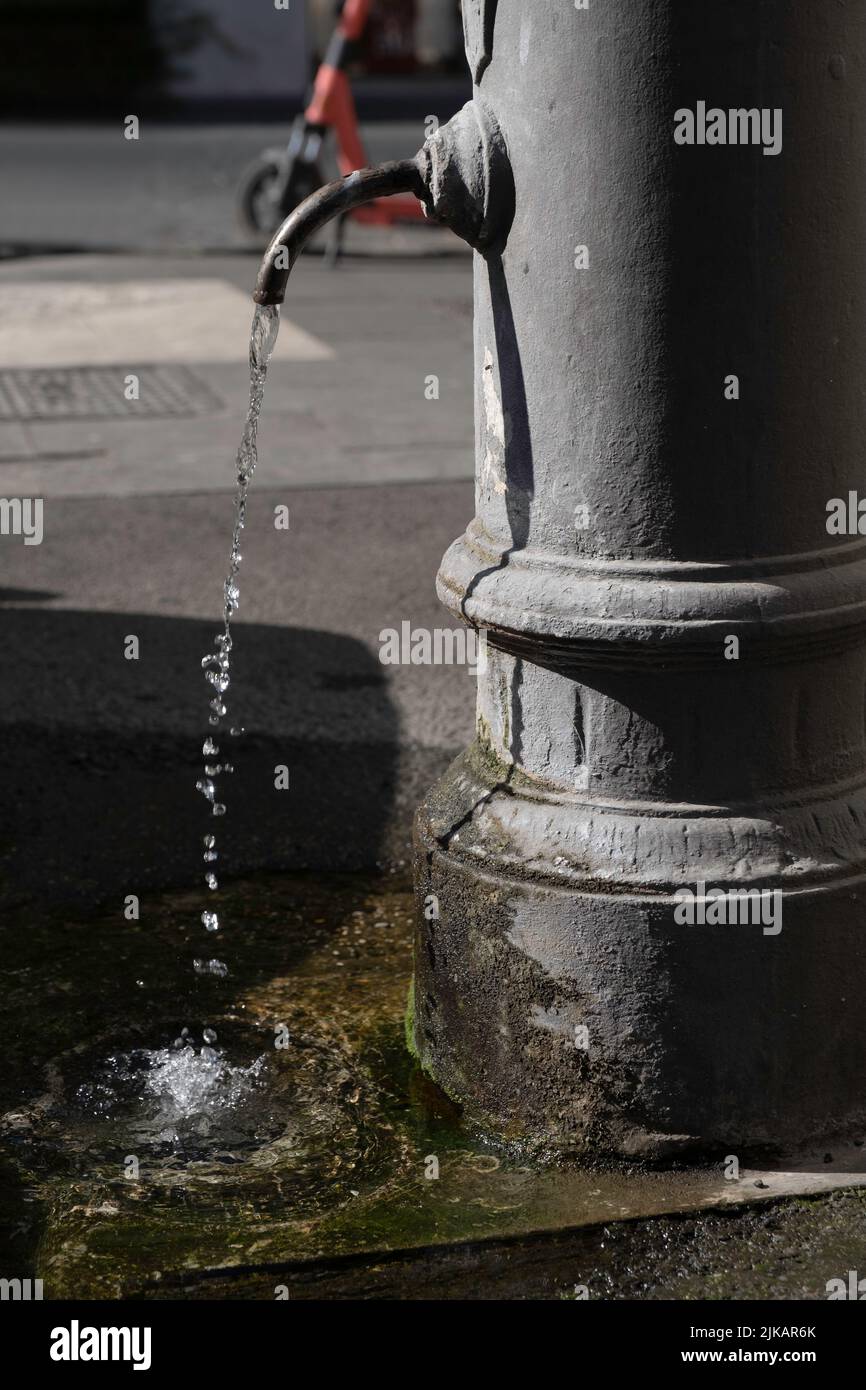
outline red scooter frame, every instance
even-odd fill
[[[270,236],[300,201],[328,181],[318,165],[322,143],[329,132],[335,135],[337,164],[343,177],[369,163],[359,132],[356,107],[345,68],[369,21],[373,0],[345,0],[324,59],[317,72],[310,101],[304,113],[296,120],[287,149],[266,151],[244,175],[239,193],[239,212],[246,231]],[[360,222],[381,225],[423,220],[425,213],[413,196],[399,195],[356,208],[350,215]],[[339,243],[339,226],[334,230]]]
[[[370,15],[373,0],[345,0],[342,12],[324,60],[317,73],[311,101],[303,116],[308,126],[333,131],[336,137],[337,156],[340,173],[345,176],[369,163],[359,132],[356,108],[349,81],[343,69],[351,46],[361,39]],[[380,199],[354,210],[352,214],[359,222],[387,224],[402,220],[423,218],[423,210],[417,199],[409,195],[398,195],[387,199]]]

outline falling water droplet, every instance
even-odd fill
[[[212,891],[218,889],[218,882],[215,874],[211,872],[206,875],[206,883],[208,888]]]
[[[228,975],[228,968],[225,963],[215,958],[208,960],[196,958],[193,963],[195,973],[224,977]]]
[[[203,1039],[206,1044],[214,1044],[217,1040],[217,1034],[212,1028],[207,1027],[203,1029]]]
[[[206,910],[201,913],[201,920],[207,931],[213,932],[219,930],[219,922],[217,913]]]

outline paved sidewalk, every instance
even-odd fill
[[[53,120],[40,123],[0,122],[0,256],[4,244],[54,249],[147,251],[253,249],[236,216],[236,194],[243,171],[264,149],[286,147],[293,117],[265,124],[194,124],[142,121],[139,141],[124,140],[123,122],[81,123]],[[413,156],[426,136],[423,120],[369,123],[360,130],[370,163]],[[326,178],[337,176],[333,153],[326,145],[321,167]],[[433,106],[431,113],[446,121],[452,111]]]
[[[229,489],[248,389],[247,351],[257,257],[81,257],[25,258],[0,264],[0,489],[7,495],[62,497],[181,492]],[[263,485],[308,486],[469,478],[472,472],[471,260],[447,232],[434,232],[443,255],[385,254],[349,257],[334,270],[314,254],[304,257],[294,272],[268,387],[260,437]],[[61,372],[48,383],[53,393],[84,389],[62,373],[102,366],[98,394],[114,398],[72,418],[3,418],[3,370],[43,366]],[[149,364],[166,369],[168,386],[181,363],[207,407],[190,400],[188,413],[149,413],[148,382],[142,374],[140,403],[125,406],[125,380]],[[438,399],[429,399],[429,378],[438,377]]]

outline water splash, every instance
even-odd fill
[[[96,1081],[78,1087],[77,1098],[87,1112],[101,1118],[117,1115],[134,1099],[145,1108],[142,1120],[151,1141],[175,1144],[192,1133],[209,1134],[214,1119],[233,1111],[262,1085],[266,1060],[263,1055],[246,1067],[232,1066],[212,1044],[218,1040],[215,1031],[206,1027],[203,1032],[201,1046],[196,1047],[188,1029],[184,1029],[171,1048],[139,1049],[128,1054],[109,1056]]]
[[[169,1128],[175,1128],[201,1115],[210,1115],[217,1110],[231,1110],[257,1084],[265,1063],[264,1057],[259,1057],[248,1067],[231,1066],[220,1053],[208,1046],[202,1046],[198,1052],[191,1045],[177,1050],[162,1049],[145,1054],[149,1067],[144,1073],[143,1094],[158,1105],[157,1121]]]

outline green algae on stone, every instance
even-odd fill
[[[407,1052],[406,999],[411,986],[413,898],[407,881],[383,877],[297,875],[237,884],[221,890],[224,921],[219,950],[231,967],[228,977],[195,976],[190,963],[202,950],[195,892],[142,900],[141,921],[5,921],[0,976],[10,1007],[2,1097],[8,1175],[0,1211],[3,1273],[42,1277],[48,1298],[273,1297],[276,1284],[289,1284],[293,1297],[327,1287],[375,1296],[419,1296],[418,1289],[496,1288],[495,1270],[504,1259],[516,1279],[519,1268],[530,1296],[557,1296],[558,1244],[581,1251],[578,1262],[596,1271],[601,1296],[623,1296],[630,1250],[646,1250],[648,1288],[659,1288],[647,1218],[756,1198],[746,1179],[736,1189],[712,1171],[672,1173],[542,1167],[517,1144],[504,1144],[474,1130]],[[166,1047],[184,1024],[199,1031],[206,1020],[235,1065],[264,1058],[260,1083],[234,1111],[215,1112],[169,1143],[138,1094],[113,1095],[117,1073],[106,1061],[132,1049]],[[737,1281],[709,1277],[706,1251],[696,1263],[693,1287],[712,1297]],[[780,1278],[771,1261],[764,1276],[743,1276],[744,1289]],[[615,1275],[609,1262],[610,1230],[623,1254]],[[808,1208],[817,1250],[820,1202]],[[273,1046],[277,1027],[288,1030],[288,1048]],[[480,1270],[472,1252],[486,1249],[491,1263]],[[739,1230],[730,1212],[717,1230]],[[707,1250],[723,1250],[721,1234],[708,1239]],[[855,1245],[847,1243],[837,1257],[855,1259]],[[131,1156],[137,1160],[137,1177],[126,1176]],[[459,1280],[475,1259],[473,1281]]]
[[[404,1020],[404,1035],[406,1048],[411,1057],[417,1061],[419,1057],[415,1035],[415,980],[413,974],[409,982]]]

